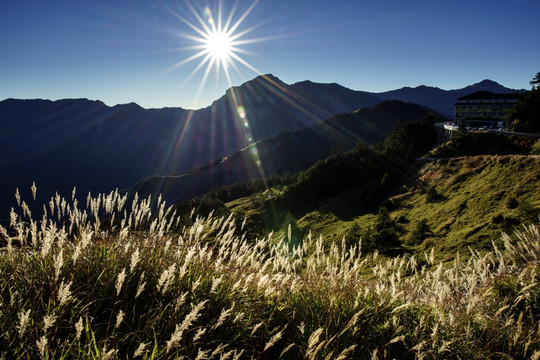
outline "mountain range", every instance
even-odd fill
[[[362,108],[354,112],[335,115],[320,123],[295,130],[285,130],[270,138],[259,141],[224,158],[218,158],[200,167],[180,175],[152,176],[138,183],[128,191],[135,193],[144,198],[151,194],[155,200],[159,194],[168,203],[175,203],[181,200],[202,195],[214,189],[239,182],[246,182],[252,179],[268,177],[275,174],[294,173],[307,169],[319,160],[327,158],[335,150],[349,151],[360,141],[367,146],[384,140],[396,122],[401,121],[409,122],[434,112],[430,109],[413,103],[406,103],[396,100],[382,102],[369,108]],[[436,115],[439,120],[445,119],[442,115]]]
[[[15,188],[19,188],[24,198],[29,199],[32,182],[36,181],[43,202],[57,191],[68,195],[75,186],[80,194],[103,192],[116,188],[126,188],[150,176],[183,174],[213,160],[226,158],[230,167],[236,157],[246,157],[242,149],[257,149],[260,163],[255,173],[268,175],[282,168],[270,165],[276,162],[277,151],[271,151],[278,143],[289,144],[288,135],[300,144],[308,144],[318,131],[331,137],[332,133],[324,130],[324,122],[337,114],[345,114],[392,99],[417,103],[450,118],[453,105],[456,98],[475,91],[509,92],[514,91],[488,80],[461,89],[448,91],[430,87],[407,88],[381,93],[355,91],[336,84],[320,84],[306,81],[288,85],[272,75],[263,75],[227,91],[225,95],[206,108],[198,110],[187,110],[180,108],[145,109],[133,103],[109,107],[102,102],[83,99],[67,99],[55,101],[7,99],[0,102],[0,165],[3,175],[0,180],[0,203],[7,206],[13,206]],[[290,167],[294,172],[317,158],[316,146],[306,146],[313,158],[298,161],[299,165]],[[342,118],[363,120],[356,115],[342,115]],[[365,138],[370,142],[378,136],[371,134]],[[328,148],[321,147],[320,155],[327,152]],[[336,144],[347,148],[348,141]],[[275,139],[261,142],[278,135]],[[329,141],[331,147],[337,143]],[[319,124],[323,127],[310,127]]]

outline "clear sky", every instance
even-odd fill
[[[234,60],[238,71],[229,65],[230,83],[236,86],[261,74],[272,73],[288,84],[308,79],[317,82],[335,82],[352,89],[378,92],[408,86],[428,85],[448,89],[460,88],[487,78],[512,88],[530,88],[528,83],[540,69],[540,0],[530,0],[287,0],[222,0],[223,25],[234,7],[230,25],[242,20],[233,33],[242,35],[236,40],[250,40],[236,46],[241,52],[235,52],[250,65],[248,67]],[[224,94],[229,85],[222,69],[218,78],[214,67],[203,84],[206,65],[189,78],[204,57],[174,66],[200,51],[192,48],[196,43],[190,36],[200,36],[188,23],[201,28],[197,15],[206,23],[209,19],[208,6],[217,24],[218,0],[183,0],[1,0],[0,5],[0,100],[7,98],[80,98],[99,99],[110,105],[133,102],[145,107],[179,106],[185,108],[198,108],[207,106]]]

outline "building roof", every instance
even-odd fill
[[[496,94],[491,92],[485,91],[478,91],[461,97],[456,100],[460,100],[493,99],[516,99],[518,98],[518,94],[512,93],[502,93]]]

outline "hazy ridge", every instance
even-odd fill
[[[180,174],[217,158],[231,155],[255,142],[277,135],[280,131],[297,129],[318,123],[338,113],[349,113],[360,108],[372,106],[385,99],[393,98],[405,101],[414,101],[444,115],[448,114],[455,96],[481,88],[496,91],[511,91],[491,81],[485,81],[460,90],[446,91],[434,88],[405,88],[391,92],[377,94],[347,89],[337,84],[319,84],[308,81],[288,85],[271,75],[265,75],[228,90],[224,96],[205,109],[190,111],[180,108],[144,109],[133,103],[110,107],[101,102],[83,99],[47,100],[24,100],[8,99],[0,102],[0,167],[6,175],[0,179],[0,201],[7,209],[14,204],[14,192],[17,187],[27,192],[35,180],[41,190],[37,196],[45,201],[57,191],[68,195],[76,185],[80,194],[102,192],[117,188],[127,188],[150,176]],[[244,126],[244,120],[240,118],[233,98],[244,107],[248,128]],[[266,158],[264,163],[269,165],[273,162]],[[268,169],[268,174],[278,170]]]

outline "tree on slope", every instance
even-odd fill
[[[535,87],[536,86],[540,84],[540,72],[538,72],[533,79],[529,82],[531,86]]]
[[[540,132],[540,71],[530,83],[533,86],[531,90],[520,95],[519,99],[516,105],[510,109],[508,116],[509,121],[508,128],[513,131],[530,132]]]

